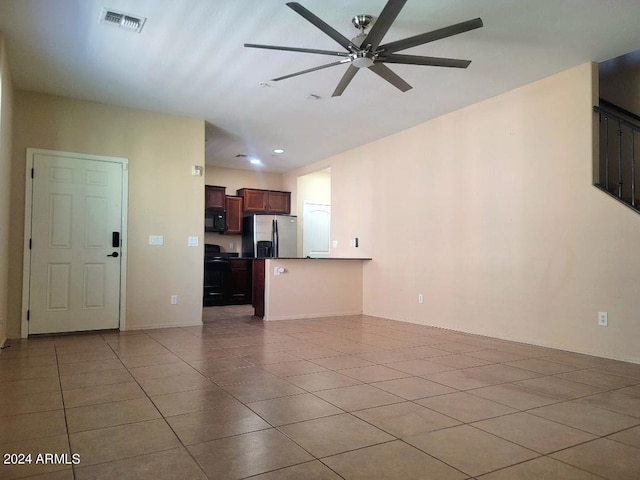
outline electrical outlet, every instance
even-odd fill
[[[598,325],[601,326],[608,326],[608,313],[606,312],[598,312]]]
[[[170,302],[172,305],[176,305],[178,302],[178,296],[176,295],[172,295],[170,298]]]
[[[419,294],[418,297],[418,303],[421,304],[424,302],[424,298],[423,294]]]

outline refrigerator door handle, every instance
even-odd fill
[[[273,219],[273,235],[274,239],[273,244],[273,257],[279,257],[279,239],[278,224],[277,219]]]

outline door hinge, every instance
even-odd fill
[[[31,251],[32,247],[32,240],[30,237],[29,242],[29,248]]]
[[[33,180],[34,176],[34,168],[31,168],[31,177]]]
[[[30,319],[30,310],[27,310],[27,321],[31,320]]]

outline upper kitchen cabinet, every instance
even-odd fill
[[[205,185],[205,209],[225,210],[225,203],[226,189],[225,187],[217,186]]]
[[[261,213],[290,214],[291,193],[289,192],[254,189],[243,188],[237,191],[237,194],[243,198],[243,211],[246,213]]]
[[[243,198],[239,196],[226,196],[225,203],[226,217],[227,227],[224,233],[227,234],[236,234],[238,235],[242,233],[242,216]]]

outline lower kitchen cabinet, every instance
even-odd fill
[[[257,259],[253,261],[252,270],[253,268],[252,275],[253,279],[252,292],[253,292],[252,305],[254,308],[254,315],[263,319],[265,311],[265,302],[264,298],[265,290],[265,259]]]
[[[252,261],[245,259],[237,259],[233,258],[229,260],[230,264],[230,275],[228,293],[228,299],[230,304],[247,304],[251,303],[252,295]]]

